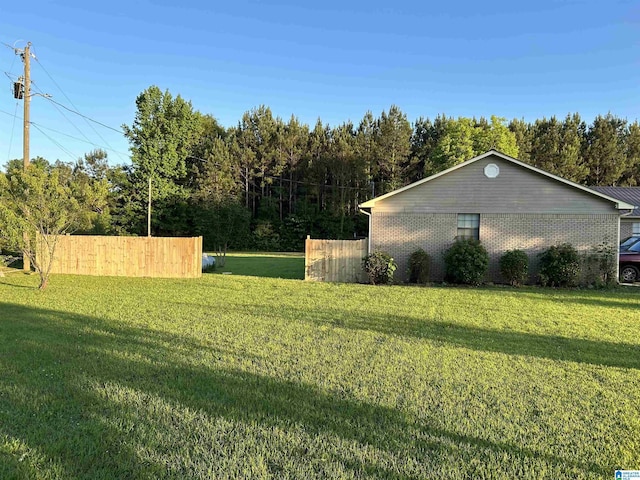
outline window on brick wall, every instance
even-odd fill
[[[635,236],[640,236],[640,222],[633,222],[632,225],[632,235]]]
[[[458,214],[457,227],[457,237],[455,238],[462,239],[471,238],[479,241],[479,230],[480,214]]]

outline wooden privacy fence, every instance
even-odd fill
[[[59,236],[50,273],[107,276],[194,278],[202,276],[202,237],[135,237],[67,235]],[[46,255],[46,249],[38,247],[37,256]]]
[[[305,280],[315,281],[355,283],[366,281],[362,266],[362,259],[368,254],[368,242],[366,238],[361,240],[315,240],[307,237],[305,244]]]

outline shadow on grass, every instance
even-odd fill
[[[565,290],[553,290],[545,289],[544,293],[516,291],[515,293],[520,297],[524,297],[534,299],[549,300],[552,296],[555,301],[565,304],[573,304],[637,311],[640,303],[640,289],[625,288],[623,289],[605,291],[607,290],[598,291],[591,294],[583,291]],[[621,294],[618,292],[625,292]]]
[[[640,346],[631,344],[599,341],[550,335],[544,335],[503,330],[484,329],[445,322],[428,320],[422,321],[411,318],[392,316],[381,318],[361,318],[354,322],[344,322],[344,327],[375,331],[397,335],[407,335],[437,341],[475,350],[536,357],[554,360],[567,361],[624,368],[640,369]]]
[[[194,476],[187,465],[169,465],[142,461],[138,455],[145,438],[137,436],[137,428],[123,434],[129,408],[94,390],[96,385],[125,387],[160,398],[174,406],[204,413],[211,418],[225,418],[239,425],[267,427],[266,431],[301,429],[308,435],[330,435],[387,452],[401,462],[409,458],[415,464],[426,464],[427,471],[457,464],[466,467],[468,476],[473,476],[473,466],[498,462],[509,471],[509,460],[514,462],[513,468],[535,461],[562,473],[570,469],[583,475],[609,475],[611,470],[598,465],[542,453],[528,447],[492,441],[439,428],[435,422],[412,415],[407,412],[357,400],[345,395],[325,392],[313,386],[227,368],[191,364],[180,352],[209,348],[189,339],[156,331],[125,327],[95,318],[2,303],[3,320],[0,324],[0,365],[4,373],[0,379],[0,434],[20,441],[44,456],[42,469],[55,464],[64,478],[156,478]],[[291,468],[291,462],[304,466],[326,463],[324,447],[301,451],[299,441],[280,445],[262,431],[256,438],[245,438],[246,443],[259,442],[259,454],[268,460],[270,474],[277,475]],[[385,478],[417,478],[386,464],[345,457],[333,459],[356,476],[375,476]],[[33,465],[0,451],[0,478],[28,477]],[[167,435],[158,447],[160,457],[175,448]],[[141,415],[148,429],[162,431],[149,412]],[[201,439],[198,448],[215,449],[220,439]],[[216,465],[204,465],[205,470],[215,471]],[[198,438],[201,432],[193,432],[189,437]],[[182,427],[197,429],[195,424]]]
[[[376,315],[366,312],[355,314],[351,311],[334,308],[321,309],[315,306],[313,310],[302,308],[289,308],[285,311],[279,311],[278,315],[291,321],[309,322],[322,325],[330,325],[341,328],[366,331],[373,331],[390,335],[419,338],[444,343],[475,350],[536,357],[545,359],[567,361],[624,368],[640,369],[640,344],[621,343],[503,330],[480,328],[427,318],[419,318],[392,314]],[[252,304],[244,307],[247,313],[260,317],[272,315],[273,312],[261,305]]]
[[[19,289],[25,289],[36,290],[37,288],[37,284],[29,285],[19,285],[13,282],[6,281],[6,279],[4,279],[0,278],[0,284],[5,286],[8,287]]]

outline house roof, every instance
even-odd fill
[[[451,172],[491,156],[496,156],[504,160],[520,166],[524,168],[565,184],[571,187],[601,198],[614,203],[619,210],[634,210],[635,204],[626,201],[578,184],[562,178],[522,162],[496,150],[492,149],[485,153],[431,176],[365,202],[359,205],[360,208],[373,208],[377,202],[411,189],[445,175]]]
[[[589,187],[595,191],[627,203],[635,205],[633,212],[628,216],[633,217],[640,217],[640,187],[628,187],[606,186]]]

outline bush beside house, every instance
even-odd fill
[[[409,283],[420,284],[425,284],[429,282],[430,264],[430,256],[422,249],[418,249],[411,254],[408,261],[409,265],[409,270],[408,274],[409,278]]]
[[[455,242],[446,252],[444,257],[446,272],[445,278],[452,282],[457,283],[477,285],[481,283],[489,267],[489,257],[487,251],[478,240],[472,239],[460,239]]]
[[[500,259],[500,271],[505,280],[512,286],[518,286],[524,284],[528,278],[529,266],[529,259],[524,251],[517,249],[505,252]]]
[[[393,276],[397,266],[392,257],[385,252],[377,251],[370,254],[362,260],[362,266],[371,284],[375,285],[380,284],[389,284],[393,282]]]

